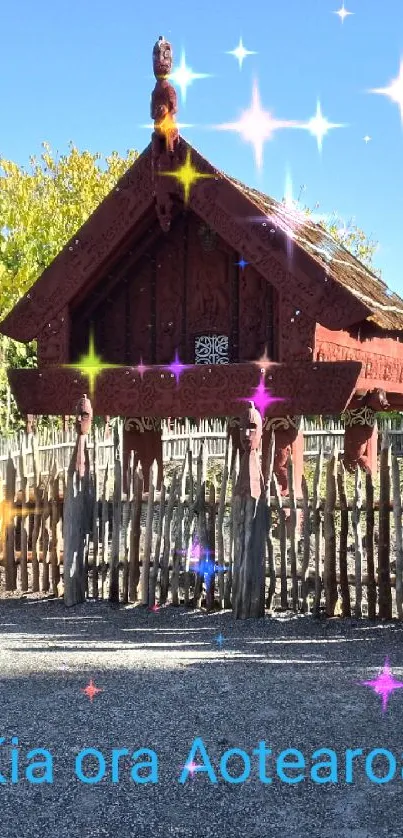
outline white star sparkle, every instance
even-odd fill
[[[344,5],[344,0],[341,8],[337,11],[333,12],[333,13],[338,15],[339,16],[342,23],[344,23],[345,18],[350,15],[355,14],[349,11],[347,11]]]
[[[367,135],[363,137],[363,140],[367,145],[369,141],[371,141],[372,138],[368,135]]]
[[[272,138],[274,131],[282,128],[295,127],[301,127],[299,123],[291,121],[277,120],[273,118],[270,112],[263,110],[261,105],[260,96],[257,83],[255,82],[253,87],[251,107],[242,113],[240,118],[237,122],[221,124],[214,127],[218,130],[236,131],[246,142],[250,142],[253,146],[257,168],[261,169],[263,162],[263,150],[265,141]]]
[[[343,124],[330,123],[322,114],[320,102],[318,100],[316,113],[303,127],[307,129],[312,135],[316,137],[319,151],[321,152],[322,150],[323,139],[330,130],[336,128],[347,127]]]
[[[398,104],[400,111],[401,121],[403,126],[403,58],[401,58],[399,74],[396,79],[394,79],[390,82],[389,87],[373,89],[369,92],[387,96],[392,101]]]
[[[235,49],[231,51],[227,51],[227,54],[232,55],[238,60],[239,64],[239,68],[242,69],[242,65],[245,58],[250,55],[254,55],[258,54],[254,51],[250,51],[246,49],[243,44],[242,37],[241,37],[238,45]]]
[[[194,80],[209,78],[211,74],[199,73],[194,73],[186,64],[185,52],[183,50],[180,65],[169,75],[169,80],[174,82],[180,89],[183,103],[186,103],[186,98],[187,88],[191,85]]]

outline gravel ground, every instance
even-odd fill
[[[166,607],[154,613],[132,606],[113,609],[106,603],[90,602],[66,611],[61,601],[31,597],[21,600],[13,598],[0,601],[0,704],[2,712],[0,771],[8,782],[1,786],[1,838],[127,836],[162,838],[201,838],[259,836],[369,838],[402,836],[401,794],[403,694],[394,693],[383,716],[380,697],[356,681],[375,677],[389,654],[394,677],[403,678],[402,627],[397,624],[378,625],[287,616],[235,624],[230,613],[208,615]],[[158,753],[159,783],[139,785],[130,778],[131,758],[120,758],[120,782],[111,783],[111,748],[128,748],[130,753],[146,746]],[[98,748],[106,758],[106,778],[94,785],[83,784],[75,775],[75,755],[84,747]],[[196,736],[202,737],[218,779],[217,785],[198,772],[183,785],[177,781]],[[219,770],[220,756],[231,747],[241,748],[251,756],[251,778],[234,786],[223,780]],[[370,781],[365,773],[365,756],[374,748],[388,748],[397,758],[396,777],[382,786]],[[333,748],[339,756],[338,784],[316,785],[308,776],[314,750],[323,747]],[[54,783],[31,785],[25,778],[26,754],[33,747],[47,748],[54,757]],[[275,758],[284,748],[299,748],[307,763],[306,780],[290,786],[276,777]],[[261,739],[273,750],[274,761],[267,757],[267,775],[273,777],[272,785],[259,781],[257,756],[251,755]],[[364,756],[355,762],[353,784],[345,783],[345,749],[362,747]],[[20,781],[11,784],[10,737],[19,737]],[[91,679],[101,690],[92,701],[81,691]],[[242,764],[235,757],[228,765],[229,773],[241,774]],[[386,774],[387,765],[374,761],[374,773]],[[215,637],[221,632],[224,639],[221,649]]]

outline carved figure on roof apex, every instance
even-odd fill
[[[172,205],[169,189],[169,178],[162,178],[159,174],[172,168],[179,141],[179,134],[175,121],[175,115],[177,111],[177,97],[175,89],[170,83],[168,78],[172,68],[173,55],[170,43],[160,36],[153,49],[153,70],[156,78],[156,82],[151,99],[151,116],[154,121],[154,131],[152,137],[152,159],[154,187],[157,213],[162,228],[166,233],[170,229]]]

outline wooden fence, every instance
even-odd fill
[[[209,457],[218,460],[224,460],[227,431],[226,422],[218,419],[200,420],[196,428],[187,420],[162,423],[163,462],[183,461],[190,442],[193,457],[197,458],[201,442],[204,441]],[[317,457],[320,450],[329,456],[336,448],[339,453],[343,453],[344,441],[344,426],[342,421],[329,418],[321,420],[303,418],[304,456],[307,459]],[[67,470],[75,444],[76,438],[74,429],[71,425],[67,432],[47,427],[35,436],[35,443],[39,456],[42,476],[48,476],[50,465],[54,460],[58,471]],[[7,461],[10,453],[16,466],[26,441],[25,434],[22,433],[10,439],[0,438],[0,476],[5,482]],[[398,457],[403,456],[403,414],[401,419],[388,420],[387,417],[379,423],[379,431],[380,441],[384,431],[388,432],[393,453]],[[100,472],[104,472],[107,463],[113,463],[114,450],[113,435],[106,433],[104,429],[98,429],[98,455]],[[32,483],[33,475],[32,443],[29,442],[27,454],[27,479]],[[119,435],[122,445],[123,422],[116,420]],[[89,448],[93,449],[93,442],[89,442]],[[20,489],[17,474],[17,489]]]
[[[129,467],[129,495],[122,495],[121,437],[117,426],[112,444],[97,429],[89,452],[91,471],[86,498],[90,508],[84,547],[85,595],[124,603],[137,601],[150,608],[165,604],[230,608],[234,562],[234,507],[232,495],[240,464],[229,474],[230,451],[227,443],[223,468],[212,470],[206,445],[201,443],[196,462],[191,443],[182,464],[169,466],[160,492],[156,490],[155,465],[150,472],[150,492],[144,493],[141,469]],[[274,477],[266,488],[268,515],[266,555],[266,607],[332,615],[402,618],[403,546],[399,463],[386,436],[380,456],[379,484],[357,470],[353,477],[347,476],[336,452],[325,461],[322,451],[316,458],[314,473],[303,477],[302,498],[295,498],[293,463],[289,461],[290,498],[282,498]],[[46,450],[41,454],[33,437],[29,449],[22,447],[17,457],[7,459],[5,480],[0,485],[0,582],[2,594],[15,591],[63,595],[64,536],[74,530],[63,517],[66,497],[75,497],[66,464],[61,469],[54,458],[48,463]],[[209,551],[209,562],[200,559],[200,544]],[[28,479],[28,459],[32,466],[32,480]]]

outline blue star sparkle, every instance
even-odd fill
[[[203,577],[206,588],[210,585],[215,573],[226,572],[224,566],[215,564],[211,551],[207,548],[204,550],[197,539],[192,544],[190,564],[194,572]]]
[[[239,260],[241,261],[236,262],[235,265],[240,267],[242,271],[245,269],[245,268],[249,263],[244,260],[243,257]]]
[[[222,649],[223,643],[225,638],[224,637],[221,632],[220,632],[215,639],[216,642],[220,649]]]

